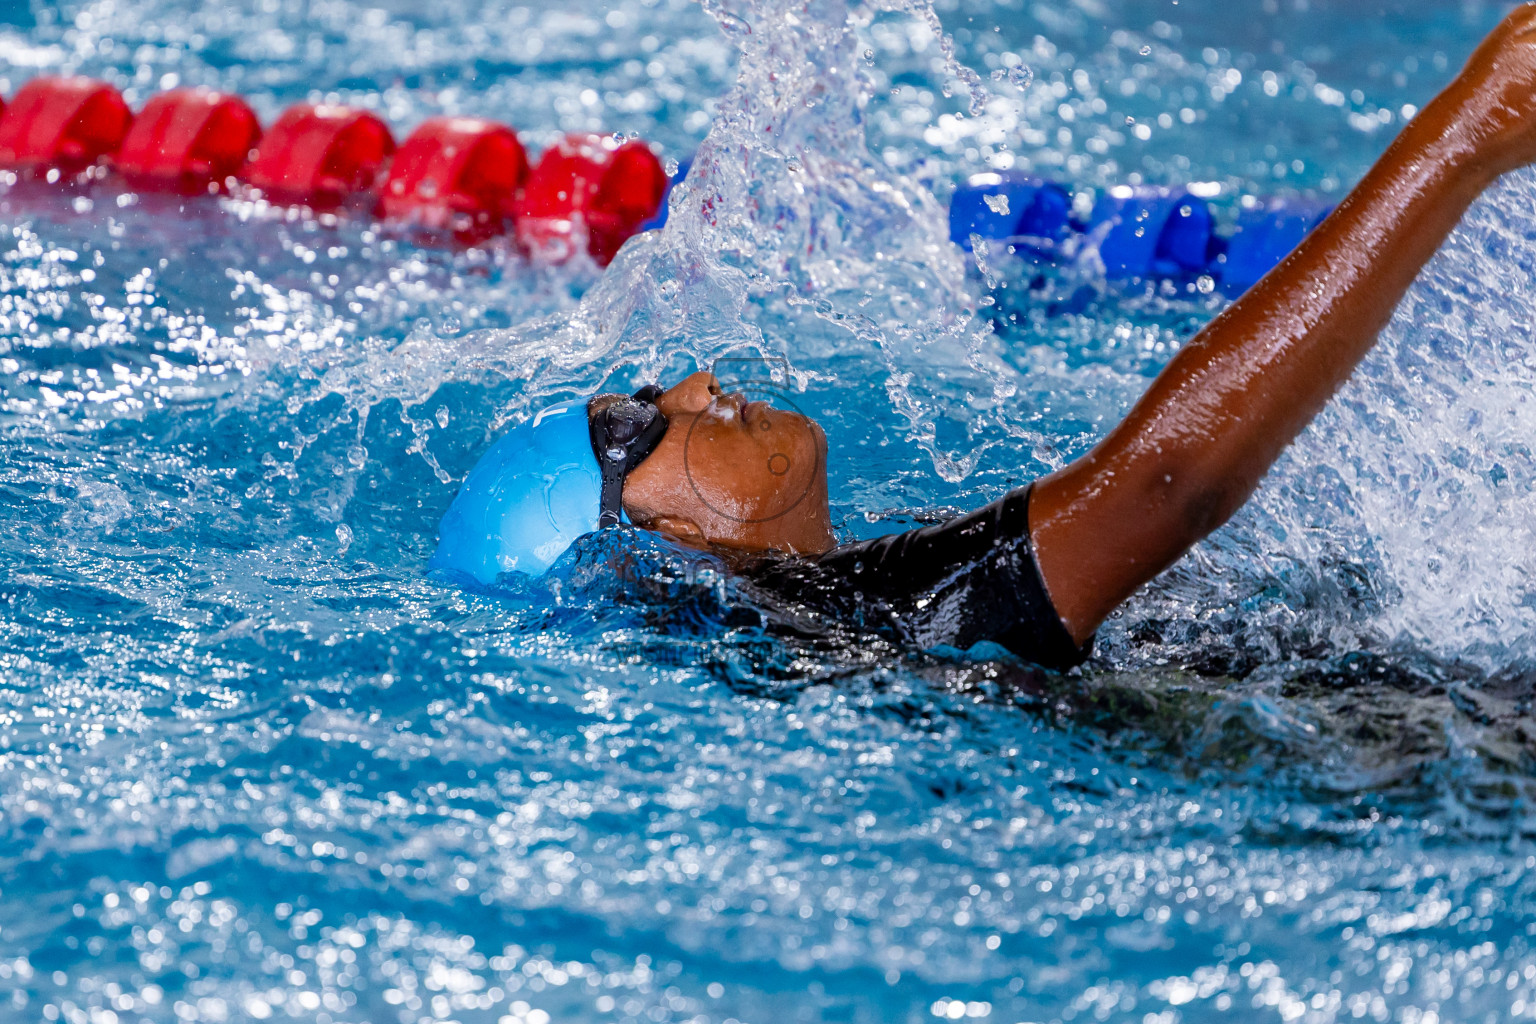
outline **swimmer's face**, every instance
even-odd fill
[[[668,420],[668,429],[656,449],[625,480],[622,504],[633,522],[695,544],[708,544],[743,550],[819,554],[833,547],[826,479],[826,437],[819,426],[803,415],[724,392],[713,374],[700,371],[659,396],[655,404]]]

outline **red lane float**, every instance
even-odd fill
[[[545,152],[529,177],[522,195],[514,204],[517,241],[540,260],[556,262],[569,258],[583,246],[599,264],[606,265],[624,242],[658,209],[669,180],[659,160],[645,145],[636,141],[621,143],[612,136],[572,133]]]
[[[434,117],[421,124],[406,140],[395,155],[375,210],[381,218],[404,222],[433,231],[448,232],[460,241],[470,245],[500,233],[511,214],[512,199],[528,175],[528,162],[524,149],[512,129],[483,119],[462,117]]]
[[[148,190],[166,190],[186,195],[226,190],[246,163],[261,133],[259,121],[249,106],[240,98],[206,89],[179,89],[153,96],[134,121],[115,159],[116,167],[133,186]]]
[[[0,166],[40,175],[52,170],[75,175],[118,150],[128,130],[133,116],[119,92],[109,84],[82,77],[41,76],[26,82],[0,116]]]
[[[79,77],[42,76],[25,83],[8,107],[0,100],[0,167],[35,176],[79,175],[112,161],[123,178],[136,189],[192,195],[232,190],[241,181],[255,195],[275,203],[302,205],[321,211],[369,206],[380,217],[475,245],[515,225],[516,240],[528,251],[545,262],[564,260],[583,250],[605,265],[625,241],[656,216],[670,182],[657,157],[643,144],[595,134],[571,134],[546,152],[531,173],[525,151],[512,128],[479,118],[435,117],[418,126],[398,152],[389,127],[371,112],[338,105],[298,104],[286,110],[264,135],[252,109],[238,97],[205,89],[178,89],[151,97],[136,120],[119,92],[107,83]],[[389,174],[375,197],[375,188],[387,166]]]
[[[305,205],[320,211],[338,208],[354,197],[373,189],[383,165],[395,150],[395,142],[387,124],[369,112],[344,106],[301,103],[287,109],[264,135],[242,178],[270,201]]]

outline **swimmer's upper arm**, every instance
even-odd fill
[[[1213,321],[1174,357],[1122,422],[1085,456],[1034,484],[1028,522],[1037,564],[1056,610],[1076,642],[1085,642],[1112,609],[1238,510],[1285,447],[1301,431],[1367,352],[1414,277],[1481,191],[1507,169],[1536,159],[1536,4],[1515,10],[1478,50],[1460,76],[1415,118],[1345,201],[1282,264]]]

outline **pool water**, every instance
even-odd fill
[[[175,83],[238,90],[268,121],[290,101],[323,96],[375,108],[401,129],[443,111],[509,120],[535,148],[577,128],[639,134],[671,161],[697,156],[665,230],[631,242],[610,268],[530,266],[509,249],[428,250],[365,220],[332,225],[244,203],[13,188],[0,197],[0,860],[0,1021],[851,1021],[1493,1021],[1536,1016],[1533,665],[1536,648],[1535,176],[1516,174],[1482,202],[1415,287],[1378,349],[1237,518],[1106,623],[1094,662],[1067,677],[1044,674],[1003,654],[785,640],[741,613],[729,580],[644,534],[590,538],[544,579],[471,594],[425,574],[437,522],[474,459],[503,428],[553,400],[717,366],[730,378],[766,379],[828,428],[834,520],[852,538],[982,502],[1084,451],[1226,298],[1198,280],[1107,285],[1091,267],[965,257],[946,240],[943,198],[961,176],[988,169],[1044,172],[1082,191],[1119,183],[1209,181],[1228,220],[1246,195],[1340,196],[1465,58],[1507,4],[1314,0],[796,3],[785,0],[571,0],[564,4],[102,1],[0,9],[4,93],[41,71],[110,77],[134,102]]]

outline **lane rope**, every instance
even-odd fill
[[[433,117],[420,124],[398,147],[389,125],[370,111],[342,105],[299,103],[288,108],[264,131],[252,108],[238,97],[208,89],[178,89],[154,95],[136,116],[111,84],[83,77],[42,76],[28,81],[0,111],[0,167],[15,180],[70,182],[118,179],[132,189],[189,196],[223,194],[309,208],[320,214],[360,210],[387,221],[409,225],[430,238],[475,245],[498,235],[511,235],[525,251],[555,262],[584,251],[605,266],[626,239],[658,220],[672,183],[655,153],[643,142],[592,133],[569,133],[532,163],[513,128],[478,117]]]
[[[482,118],[437,116],[422,122],[398,146],[389,124],[368,110],[336,104],[294,103],[265,131],[251,107],[239,97],[205,88],[176,89],[153,95],[136,115],[110,83],[78,76],[41,76],[26,82],[0,110],[0,169],[14,180],[69,182],[118,179],[129,189],[185,195],[223,194],[309,208],[317,213],[360,212],[413,228],[422,239],[472,246],[504,234],[541,261],[560,262],[583,252],[605,266],[630,236],[665,223],[668,192],[688,172],[686,163],[671,178],[647,143],[593,133],[570,133],[531,161],[514,128]],[[1272,269],[1333,209],[1317,200],[1245,198],[1232,234],[1217,234],[1205,187],[1119,186],[1100,193],[1085,220],[1073,216],[1073,194],[1061,183],[1026,175],[982,173],[958,185],[949,207],[950,237],[968,252],[978,240],[1036,260],[1058,260],[1093,246],[1109,279],[1183,278],[1209,274],[1229,292],[1244,291]]]

